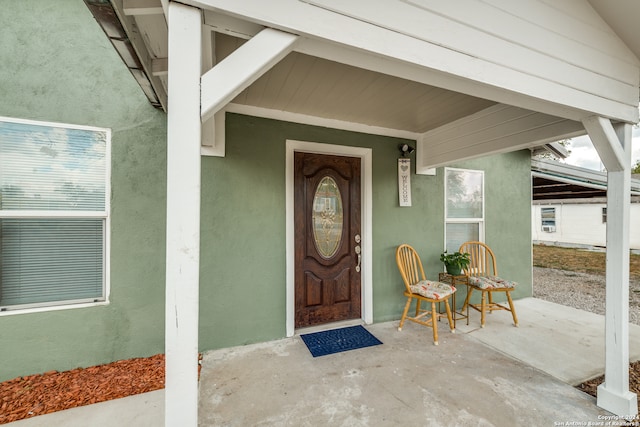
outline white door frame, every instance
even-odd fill
[[[295,238],[294,215],[294,152],[305,152],[330,155],[356,157],[362,159],[361,178],[362,185],[361,190],[361,228],[363,256],[361,275],[361,290],[362,294],[361,318],[367,324],[373,323],[373,303],[372,292],[373,288],[372,271],[372,148],[367,148],[335,145],[291,140],[286,140],[286,147],[286,277],[286,333],[288,337],[295,335]]]

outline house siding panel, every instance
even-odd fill
[[[606,247],[606,224],[602,222],[602,208],[606,207],[606,203],[573,203],[569,200],[562,203],[536,204],[532,205],[532,239],[536,242],[549,244],[597,246]],[[630,207],[630,250],[640,250],[640,203],[632,203]],[[541,230],[541,218],[540,213],[542,207],[556,207],[556,232],[546,232]]]

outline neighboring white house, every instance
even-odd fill
[[[532,241],[538,243],[580,247],[585,246],[606,247],[607,202],[606,195],[606,173],[572,166],[552,161],[532,160]],[[640,179],[631,179],[630,232],[630,249],[640,251]]]

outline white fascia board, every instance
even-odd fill
[[[305,40],[296,47],[296,51],[333,60],[351,65],[448,89],[577,121],[594,114],[627,122],[638,122],[638,106],[603,98],[544,78],[489,62],[467,54],[374,25],[298,1],[286,0],[271,0],[267,2],[255,0],[184,0],[189,4],[230,15],[262,25],[301,35]],[[347,52],[347,57],[336,58],[335,49]]]
[[[610,120],[597,116],[592,116],[581,120],[607,171],[612,172],[625,170],[625,157],[624,150]]]
[[[288,54],[299,36],[268,28],[263,30],[203,75],[201,79],[201,116],[203,122],[212,116]]]
[[[455,162],[488,155],[508,152],[537,146],[554,141],[584,133],[581,123],[502,104],[499,104],[422,134],[418,142],[417,168],[424,169],[445,166]]]
[[[584,182],[592,182],[601,183],[606,186],[607,176],[605,172],[583,168],[550,160],[538,159],[532,159],[531,163],[531,167],[533,171],[544,173],[555,176],[562,176]]]

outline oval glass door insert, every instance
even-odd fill
[[[316,189],[313,201],[313,210],[312,217],[314,242],[319,253],[323,258],[328,259],[335,255],[342,237],[343,229],[343,209],[341,195],[340,191],[336,182],[332,177],[326,176],[320,182]]]

